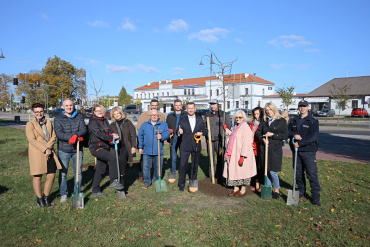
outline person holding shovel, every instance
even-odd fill
[[[56,170],[62,168],[54,151],[54,144],[56,139],[56,135],[50,119],[46,118],[44,114],[44,106],[39,103],[34,103],[32,106],[32,112],[34,116],[34,119],[26,124],[26,134],[29,144],[28,154],[29,154],[30,173],[33,177],[33,188],[37,198],[37,206],[42,207],[51,206],[49,195],[54,182]],[[44,185],[44,192],[42,195],[42,175],[46,173],[46,181]]]
[[[271,102],[266,104],[264,109],[265,111],[264,122],[262,122],[257,130],[256,135],[261,144],[260,149],[261,153],[260,154],[262,164],[265,164],[265,153],[266,145],[268,145],[268,168],[267,185],[271,187],[271,179],[274,189],[272,193],[274,199],[280,199],[280,194],[279,190],[280,186],[278,174],[277,172],[281,171],[282,164],[283,150],[282,152],[283,141],[288,138],[288,127],[285,119],[281,117],[275,104]],[[266,136],[268,137],[266,142]]]
[[[308,102],[303,100],[298,103],[298,108],[300,112],[300,116],[296,116],[289,124],[289,136],[291,139],[290,146],[293,153],[293,161],[295,157],[294,149],[298,148],[297,154],[296,173],[296,182],[298,186],[299,193],[299,197],[304,197],[306,194],[306,185],[305,172],[310,183],[312,198],[312,202],[314,206],[320,206],[320,193],[321,187],[318,178],[318,170],[316,160],[316,153],[318,149],[319,121],[314,117],[313,117],[309,111],[309,107]],[[292,139],[296,139],[293,145]]]
[[[133,156],[136,152],[137,136],[135,127],[130,120],[128,120],[120,107],[113,107],[111,111],[111,116],[112,122],[110,125],[114,133],[118,134],[121,141],[119,142],[118,147],[119,161],[120,169],[120,173],[119,171],[121,177],[120,181],[123,186],[124,184],[124,176],[126,168],[128,162],[132,162]],[[111,151],[116,152],[112,149]]]
[[[143,157],[143,170],[144,182],[143,189],[147,189],[152,183],[151,174],[151,170],[153,166],[154,169],[154,182],[159,179],[159,171],[158,167],[161,166],[162,168],[164,151],[163,148],[163,142],[170,137],[171,133],[168,127],[167,123],[163,122],[159,120],[159,114],[157,110],[150,110],[150,119],[146,122],[141,125],[140,130],[138,134],[138,144],[139,152]],[[160,140],[160,164],[158,164],[158,141],[156,140]]]
[[[256,163],[252,145],[253,143],[253,133],[252,131],[246,122],[247,121],[247,117],[244,111],[240,110],[235,113],[234,117],[235,125],[228,142],[227,150],[225,155],[226,163],[227,165],[224,166],[223,177],[226,178],[226,182],[227,186],[233,186],[234,190],[228,194],[230,196],[243,197],[247,194],[246,189],[246,185],[249,185],[252,177],[256,175],[257,173]]]
[[[59,188],[61,196],[60,202],[63,203],[67,200],[68,193],[67,186],[67,177],[70,159],[73,163],[73,168],[74,174],[76,174],[77,154],[76,145],[78,139],[81,143],[87,134],[87,128],[84,122],[84,116],[78,112],[75,108],[73,103],[71,99],[65,99],[62,104],[63,110],[60,115],[56,116],[54,120],[54,124],[56,135],[58,139],[58,155],[60,160],[62,164],[62,169],[59,173]],[[82,148],[79,152],[79,181],[83,182],[82,181],[82,172],[83,152]],[[74,188],[76,188],[76,178],[75,180],[75,184]]]

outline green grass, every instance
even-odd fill
[[[113,190],[108,187],[108,178],[102,182],[107,198],[90,198],[93,167],[87,165],[94,162],[87,148],[85,151],[83,189],[86,204],[84,209],[76,211],[71,209],[71,198],[64,204],[60,204],[57,179],[51,193],[55,206],[50,208],[37,208],[32,185],[32,178],[29,174],[28,157],[19,155],[29,147],[23,131],[7,127],[0,127],[0,134],[0,194],[0,241],[2,246],[26,246],[30,245],[53,246],[233,246],[369,246],[369,164],[325,161],[318,161],[320,181],[322,188],[322,207],[314,208],[308,199],[301,200],[298,207],[286,206],[287,189],[291,189],[292,179],[292,170],[291,159],[284,158],[283,170],[280,174],[282,199],[278,200],[262,200],[257,194],[241,198],[215,197],[201,193],[193,194],[178,191],[176,184],[167,184],[168,193],[155,193],[154,185],[143,191],[140,183],[136,181],[137,167],[127,169],[126,182],[129,186],[127,200],[119,201]],[[204,149],[198,179],[204,178],[203,170],[207,161]],[[168,172],[169,148],[165,146],[165,168]],[[69,188],[71,192],[73,185],[73,172],[69,171]]]

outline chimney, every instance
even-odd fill
[[[183,79],[184,78],[179,79],[182,81]]]
[[[150,86],[151,83],[148,83],[147,86]]]
[[[248,78],[249,74],[247,73],[245,73],[245,78]]]

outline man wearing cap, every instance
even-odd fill
[[[305,172],[310,183],[312,198],[312,202],[314,206],[320,206],[320,193],[321,187],[318,178],[318,170],[316,160],[316,153],[318,149],[319,122],[309,111],[309,106],[307,101],[303,100],[299,102],[298,107],[300,112],[300,116],[296,116],[289,124],[289,136],[291,139],[290,145],[293,152],[293,161],[295,153],[293,149],[298,148],[297,156],[296,181],[301,198],[306,195],[306,185]],[[294,145],[292,141],[294,137]]]
[[[223,137],[225,134],[226,129],[230,129],[232,125],[230,115],[226,113],[226,118],[224,122],[224,115],[223,111],[219,109],[218,100],[213,99],[209,102],[210,104],[210,110],[205,116],[206,118],[209,117],[211,134],[212,135],[207,137],[207,142],[212,140],[212,144],[214,167],[214,175],[216,179],[221,177],[223,169],[222,170],[223,160],[223,156],[224,144]],[[209,162],[209,177],[212,177],[210,160]],[[212,155],[208,151],[208,155]],[[208,144],[207,147],[208,150]]]

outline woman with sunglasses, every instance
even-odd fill
[[[226,179],[227,186],[232,186],[234,187],[233,191],[228,194],[230,196],[243,197],[247,194],[246,190],[246,186],[250,184],[251,178],[256,175],[256,167],[255,158],[252,146],[253,142],[253,133],[247,123],[246,124],[247,118],[245,112],[241,110],[236,112],[234,122],[236,123],[229,139],[227,150],[225,155],[226,161],[224,168],[223,175]]]
[[[267,185],[271,186],[271,179],[274,189],[272,193],[274,199],[279,199],[280,195],[279,190],[280,186],[278,174],[281,170],[282,162],[283,150],[282,152],[283,141],[288,138],[288,128],[287,123],[285,119],[281,117],[275,104],[273,103],[267,103],[265,106],[265,111],[264,122],[261,123],[256,133],[256,135],[261,144],[260,147],[260,156],[262,164],[265,164],[265,149],[266,143],[268,146],[268,172]],[[266,141],[266,136],[268,137],[267,142]]]
[[[52,186],[53,186],[56,170],[62,168],[54,151],[54,144],[56,139],[56,135],[50,119],[46,118],[44,114],[44,106],[39,103],[34,103],[32,106],[32,112],[34,116],[34,119],[26,124],[26,135],[29,142],[29,148],[28,152],[29,154],[30,174],[33,175],[33,188],[37,197],[37,206],[42,207],[48,207],[52,206],[49,196]],[[42,195],[42,175],[46,173],[46,180],[44,186],[44,192]]]
[[[115,138],[118,142],[119,136],[113,132],[106,118],[104,118],[105,114],[105,110],[104,106],[100,105],[95,105],[93,108],[93,115],[89,121],[88,128],[90,133],[89,140],[89,149],[92,155],[97,158],[97,162],[94,176],[92,188],[92,192],[91,196],[105,197],[106,195],[101,192],[100,185],[103,176],[109,162],[109,167],[110,187],[119,190],[123,190],[123,184],[118,183],[118,179],[117,163],[116,158],[114,154],[109,152],[112,144],[113,146],[113,138]]]

